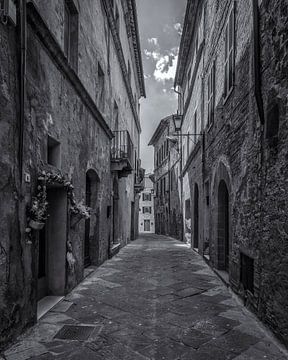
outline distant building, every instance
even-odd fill
[[[241,0],[209,1],[188,1],[179,54],[175,85],[180,94],[178,111],[183,117],[181,133],[194,135],[184,137],[181,149],[183,166],[181,170],[183,193],[184,232],[193,249],[203,255],[230,286],[257,315],[288,345],[287,281],[288,197],[288,156],[287,97],[288,93],[287,22],[288,5],[286,0],[256,1]]]
[[[0,171],[1,175],[0,186],[0,348],[22,330],[37,320],[37,306],[47,296],[54,296],[55,301],[71,291],[84,277],[85,268],[91,265],[98,266],[137,236],[140,182],[139,142],[141,129],[139,115],[140,111],[139,100],[145,93],[135,0],[93,0],[21,1],[5,0],[4,14],[1,0],[0,33]],[[46,201],[48,208],[48,219],[43,218]]]
[[[181,185],[179,179],[181,172],[181,161],[179,145],[169,140],[169,136],[171,136],[175,133],[173,119],[172,115],[161,120],[148,145],[153,145],[154,149],[154,177],[153,175],[155,194],[155,231],[157,234],[170,235],[182,240],[182,212]]]
[[[139,232],[142,233],[155,233],[155,229],[154,206],[154,188],[153,183],[149,176],[149,174],[147,174],[144,179],[144,190],[140,193],[139,208]]]

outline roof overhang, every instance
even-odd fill
[[[150,145],[154,145],[157,141],[168,124],[170,119],[172,118],[172,115],[169,116],[164,118],[163,118],[158,125],[158,126],[153,134],[151,139],[148,144],[150,147]]]
[[[197,15],[199,7],[204,0],[188,0],[186,10],[184,23],[179,52],[176,73],[174,83],[174,87],[182,86],[183,81],[185,73],[186,66],[191,45],[191,40],[193,36],[195,30],[195,26],[197,19]]]

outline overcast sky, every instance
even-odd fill
[[[138,19],[145,79],[146,93],[146,99],[141,101],[141,123],[142,127],[141,142],[141,152],[142,166],[148,172],[153,171],[153,147],[148,147],[148,143],[160,120],[166,116],[176,112],[177,108],[177,97],[173,90],[174,77],[176,68],[182,26],[184,19],[186,4],[187,0],[136,0],[137,4]]]

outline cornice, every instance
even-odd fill
[[[114,136],[109,126],[98,109],[94,101],[74,70],[69,64],[67,59],[62,49],[39,12],[37,7],[33,1],[29,1],[27,4],[27,21],[34,33],[43,45],[58,68],[71,84],[83,102],[87,107],[96,121],[97,121],[108,137],[111,140]]]
[[[145,85],[143,67],[141,51],[140,39],[139,34],[137,10],[135,0],[122,0],[122,4],[123,8],[127,7],[127,16],[125,16],[126,30],[127,30],[128,38],[131,37],[137,71],[138,81],[140,86],[140,90],[141,96],[146,97]]]
[[[191,41],[194,33],[198,10],[200,4],[204,0],[188,0],[186,9],[184,22],[183,31],[181,39],[176,72],[174,84],[174,88],[178,85],[182,85],[188,58],[189,53],[191,45]]]
[[[129,80],[128,72],[126,64],[123,50],[118,32],[116,24],[114,19],[114,15],[112,7],[110,0],[101,0],[107,17],[109,27],[111,31],[117,55],[122,73],[123,79],[125,85],[129,100],[132,111],[136,124],[138,131],[141,132],[141,127],[135,103],[133,94]]]
[[[169,115],[171,116],[165,117],[165,118],[161,120],[156,129],[151,139],[148,144],[150,147],[150,145],[154,145],[162,133],[164,129],[168,124],[168,122],[171,118],[173,116]]]

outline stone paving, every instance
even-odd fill
[[[181,242],[162,236],[151,235],[143,237],[123,248],[118,255],[97,269],[89,276],[60,303],[44,316],[37,324],[18,339],[17,343],[2,355],[5,360],[48,360],[52,359],[87,360],[143,360],[147,359],[188,360],[223,360],[227,359],[244,360],[283,360],[288,358],[286,353],[282,352],[276,343],[248,311],[239,304],[214,273],[198,255]]]

